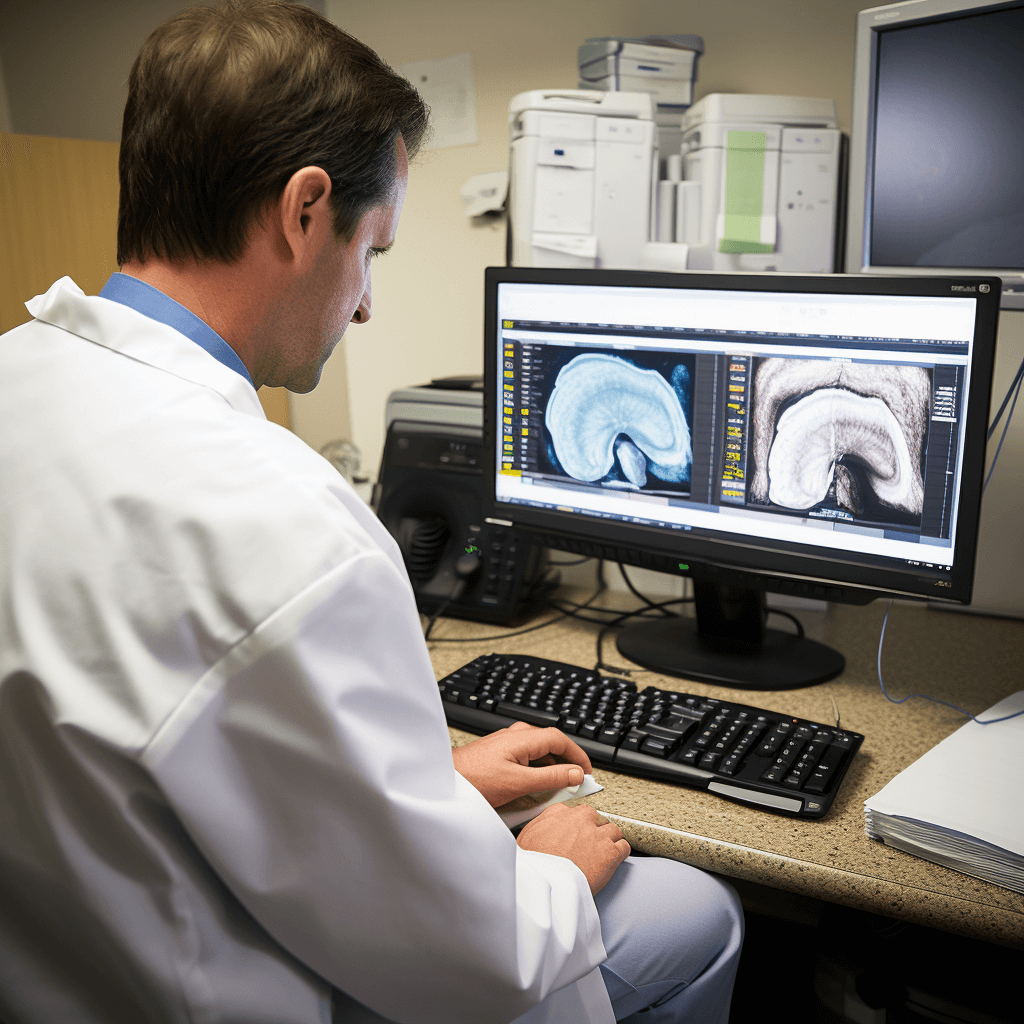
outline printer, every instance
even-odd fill
[[[680,118],[692,101],[699,57],[704,53],[704,42],[701,36],[676,34],[639,37],[590,37],[578,50],[579,88],[606,91],[645,92],[651,95],[661,160],[663,164],[667,154],[679,154],[681,141]]]
[[[652,98],[648,93],[604,92],[577,90],[536,90],[516,95],[510,103],[510,161],[508,261],[510,265],[626,269],[640,267],[641,252],[649,240],[653,187],[658,168],[656,127],[652,117]]]
[[[745,271],[833,272],[837,269],[842,240],[840,236],[840,181],[845,155],[844,138],[837,125],[834,101],[803,97],[738,94],[710,94],[691,106],[682,117],[681,178],[676,187],[674,242],[687,244],[686,270]]]

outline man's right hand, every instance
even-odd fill
[[[588,804],[570,808],[562,804],[554,804],[531,821],[520,831],[517,844],[524,849],[565,857],[571,860],[582,870],[588,881],[592,894],[596,895],[611,878],[617,868],[630,853],[630,847],[617,826],[603,818]]]

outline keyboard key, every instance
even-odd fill
[[[770,756],[780,747],[791,727],[791,723],[787,722],[780,722],[775,727],[757,749],[757,753],[762,756]]]
[[[636,751],[640,749],[640,746],[647,737],[646,733],[640,730],[632,729],[626,736],[622,744],[623,749]]]
[[[502,701],[498,705],[497,711],[499,715],[527,722],[541,727],[558,726],[559,719],[557,715],[543,710],[530,708],[506,701]]]
[[[654,725],[648,725],[644,728],[650,735],[658,737],[673,743],[677,743],[683,741],[689,733],[693,732],[696,728],[696,722],[690,721],[686,723],[686,728],[680,727],[676,727],[668,723],[664,722]]]
[[[668,756],[673,746],[673,743],[657,737],[649,737],[644,740],[640,746],[640,751],[649,755],[663,758]]]

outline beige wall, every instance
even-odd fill
[[[395,64],[470,52],[477,91],[479,143],[427,152],[412,166],[409,193],[394,252],[374,264],[374,318],[368,325],[350,330],[344,347],[327,366],[319,392],[292,401],[296,429],[314,407],[325,422],[331,407],[337,407],[347,367],[353,439],[364,452],[364,465],[375,473],[382,446],[385,397],[391,390],[450,373],[479,372],[482,364],[482,279],[485,266],[504,263],[504,229],[500,224],[467,222],[458,188],[472,175],[507,167],[507,110],[511,96],[531,88],[576,87],[577,47],[590,36],[693,32],[704,37],[706,52],[699,65],[697,96],[716,91],[751,92],[820,96],[836,100],[841,127],[848,130],[851,117],[853,46],[856,11],[871,5],[863,0],[720,0],[698,3],[685,0],[431,0],[393,0],[385,4],[362,0],[326,0],[326,15]]]

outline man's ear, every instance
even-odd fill
[[[282,192],[277,209],[282,240],[292,259],[300,263],[310,241],[324,231],[331,231],[331,220],[328,202],[331,190],[331,182],[327,173],[321,167],[309,166],[296,171],[289,179]]]

